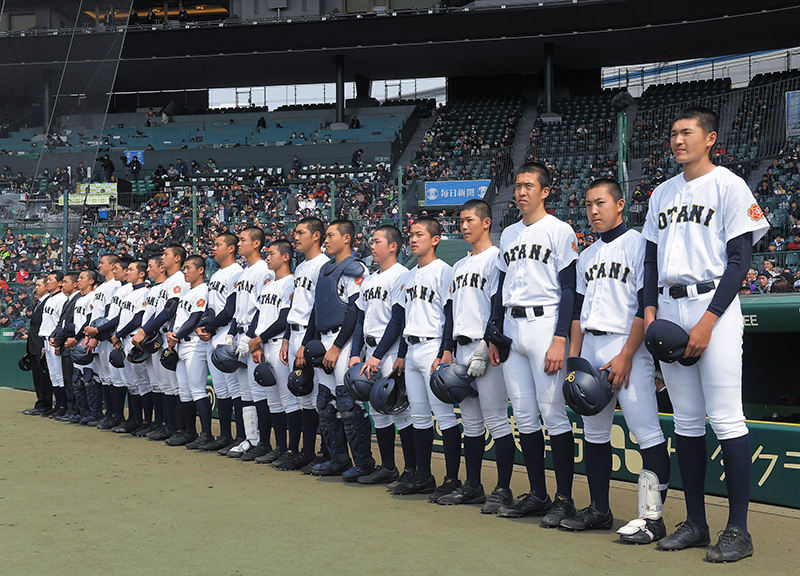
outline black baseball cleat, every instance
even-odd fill
[[[281,471],[294,471],[299,470],[310,463],[312,459],[301,452],[289,450],[282,456],[272,463],[272,467]]]
[[[457,478],[449,478],[445,477],[443,483],[436,488],[429,496],[429,503],[436,503],[438,499],[453,492],[462,485],[461,481]]]
[[[548,495],[543,500],[539,499],[532,493],[528,493],[522,495],[518,501],[508,506],[501,506],[497,511],[497,515],[501,517],[512,518],[518,518],[526,516],[541,516],[549,512],[552,506],[552,501]]]
[[[358,483],[370,485],[381,484],[389,484],[399,479],[399,472],[397,468],[390,470],[378,465],[372,473],[358,477]]]
[[[212,441],[197,447],[198,451],[203,451],[207,452],[216,451],[226,447],[234,441],[231,437],[219,437],[214,439],[212,435]]]
[[[117,426],[111,429],[112,432],[117,433],[129,433],[138,428],[138,425],[131,420],[125,420]]]
[[[692,547],[703,547],[710,544],[710,536],[708,526],[702,527],[697,525],[687,518],[684,522],[679,523],[675,532],[661,539],[657,544],[657,549],[667,551],[674,551]]]
[[[559,528],[573,531],[596,530],[605,530],[610,529],[613,525],[614,520],[613,515],[610,509],[604,513],[596,509],[593,502],[590,506],[580,510],[572,517],[567,517],[560,521]]]
[[[23,415],[37,416],[41,415],[45,410],[41,408],[35,408],[31,409],[28,409],[23,411]]]
[[[244,438],[234,438],[229,444],[219,449],[218,450],[218,454],[222,456],[227,456],[230,450],[240,445],[244,440]]]
[[[255,461],[259,457],[265,456],[267,454],[272,451],[272,446],[269,444],[264,444],[260,442],[257,445],[252,445],[246,450],[241,454],[240,460],[244,462],[250,462]]]
[[[344,482],[351,483],[356,483],[362,477],[371,474],[375,469],[375,464],[373,458],[368,458],[364,465],[361,466],[355,465],[342,473],[342,478]]]
[[[636,545],[647,544],[661,540],[666,536],[666,527],[662,518],[653,519],[645,518],[636,518],[616,531],[620,535],[620,539],[623,543]]]
[[[48,416],[52,419],[55,419],[63,417],[66,414],[67,410],[66,408],[58,408]]]
[[[166,445],[175,447],[180,446],[184,446],[190,443],[196,438],[196,434],[186,431],[183,431],[175,433],[165,441]]]
[[[137,428],[131,432],[132,436],[140,438],[146,437],[149,432],[157,428],[158,426],[157,424],[147,421],[145,421]]]
[[[340,476],[352,467],[351,461],[349,457],[334,460],[330,460],[314,465],[311,470],[311,475],[321,477],[325,477]]]
[[[255,462],[259,464],[272,464],[286,452],[280,448],[276,448],[259,457],[255,458]]]
[[[208,444],[214,440],[213,434],[205,433],[201,433],[192,441],[185,445],[185,448],[191,450],[197,450],[202,446]]]
[[[502,488],[497,486],[488,497],[481,509],[481,514],[497,514],[500,508],[512,506],[514,502],[513,495],[510,489]]]
[[[147,434],[146,436],[149,440],[154,441],[164,441],[171,437],[174,432],[165,426],[167,425],[162,425]]]
[[[725,530],[719,533],[719,538],[717,543],[706,553],[706,560],[715,563],[735,562],[739,560],[753,555],[754,551],[751,536],[740,528],[732,524],[728,524]]]
[[[481,504],[485,503],[487,499],[482,485],[474,487],[466,482],[449,494],[440,497],[436,502],[437,504],[444,505],[475,504]]]
[[[549,512],[542,517],[541,525],[548,528],[554,528],[559,526],[564,519],[576,516],[576,510],[572,499],[557,494]]]
[[[313,459],[299,469],[303,475],[311,475],[313,467],[329,460],[323,456],[322,453],[317,453]]]
[[[58,411],[58,407],[52,407],[48,409],[43,411],[40,415],[42,417],[48,418]]]
[[[103,430],[110,430],[121,424],[121,420],[115,418],[111,418],[103,422],[101,421],[97,426],[98,429]]]
[[[430,494],[436,490],[436,481],[433,475],[425,477],[421,476],[416,471],[406,470],[400,476],[398,480],[390,484],[387,488],[390,493],[397,495]]]

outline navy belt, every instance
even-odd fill
[[[429,337],[408,336],[406,339],[409,344],[417,344],[435,340],[439,338]]]
[[[301,331],[305,329],[305,326],[302,326],[298,324],[290,324],[290,327],[292,331]]]
[[[586,330],[586,332],[595,336],[603,336],[608,334],[608,332],[599,330]]]
[[[328,336],[326,335],[334,334],[339,332],[341,328],[340,326],[337,326],[325,331],[320,331],[320,334],[323,335]]]
[[[237,330],[236,328],[238,334],[242,334],[245,332],[245,328],[242,326],[237,326]]]
[[[365,341],[370,347],[376,347],[378,342],[376,338],[372,336],[366,336]]]
[[[456,341],[459,345],[463,346],[471,344],[476,342],[481,339],[473,339],[466,336],[461,335],[456,337]]]
[[[668,295],[674,299],[679,299],[687,296],[689,286],[679,285],[676,285],[668,287]],[[705,294],[713,291],[716,287],[715,281],[708,281],[696,284],[696,289],[698,294]],[[666,288],[660,286],[658,290],[659,294],[663,294],[665,289]]]
[[[511,318],[527,318],[528,316],[525,307],[516,306],[511,308]],[[544,306],[533,306],[532,308],[534,317],[539,317],[544,315]]]

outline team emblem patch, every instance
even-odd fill
[[[571,245],[574,252],[576,252],[578,251],[577,246],[577,244],[574,240]]]
[[[205,306],[206,302],[204,299],[199,299],[196,304],[197,307],[201,307]]]
[[[355,279],[355,283],[360,286],[364,280],[364,276],[359,276],[359,277]]]
[[[748,210],[748,215],[752,221],[757,221],[766,217],[763,212],[758,203],[753,203]]]
[[[176,294],[179,294],[181,292],[181,288],[180,286],[176,286],[173,288],[173,292]]]

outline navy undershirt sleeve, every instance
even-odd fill
[[[260,310],[256,309],[256,311],[247,330],[246,335],[250,338],[254,338],[260,316]]]
[[[502,326],[502,320],[504,316],[504,311],[502,299],[502,295],[505,275],[502,271],[499,275],[497,289],[491,299],[491,309],[490,322],[495,321],[495,323],[500,322],[497,326]]]
[[[454,347],[453,332],[452,301],[448,301],[444,308],[445,320],[440,348],[438,354],[438,358],[441,358],[445,351],[452,352]]]
[[[647,241],[645,253],[644,264],[643,304],[644,308],[651,307],[657,308],[658,304],[658,249],[657,244]]]
[[[752,255],[752,232],[748,232],[730,240],[726,245],[728,262],[719,284],[708,308],[709,311],[718,316],[722,315],[736,296],[750,266]]]
[[[353,334],[358,316],[356,302],[358,298],[359,294],[355,294],[350,297],[345,318],[334,342],[335,347],[342,349]]]
[[[644,288],[642,288],[637,291],[637,311],[635,317],[643,319],[644,317],[644,311],[645,307],[644,302]]]
[[[205,328],[208,333],[212,335],[221,327],[228,324],[232,320],[235,310],[236,296],[235,292],[230,294],[226,301],[225,306],[212,320],[205,325]]]
[[[558,317],[554,336],[567,337],[573,317],[573,312],[575,300],[576,286],[576,263],[574,260],[571,264],[559,272],[558,276],[561,289],[561,293],[558,311]]]
[[[134,330],[140,327],[144,312],[143,310],[136,313],[133,317],[130,322],[116,332],[117,338],[121,339],[127,336]]]
[[[584,301],[586,295],[579,293],[575,292],[575,300],[574,304],[573,309],[572,321],[579,321],[581,316],[582,308]]]
[[[278,318],[265,331],[260,334],[260,337],[263,342],[273,339],[284,333],[286,325],[286,318],[288,317],[289,309],[288,307],[280,310]]]
[[[186,321],[176,333],[176,337],[180,340],[190,335],[195,329],[201,318],[203,314],[203,311],[197,311],[192,313]]]
[[[302,345],[305,346],[309,342],[319,337],[316,332],[315,309],[315,304],[312,308],[311,313],[309,317],[309,322],[304,336],[302,341]]]
[[[374,358],[382,359],[394,343],[402,334],[405,322],[405,311],[401,305],[395,304],[392,308],[392,315],[381,339],[373,353]],[[401,340],[401,348],[405,342]]]
[[[176,311],[179,303],[179,298],[175,297],[168,300],[163,310],[151,319],[142,327],[145,333],[149,333],[161,328],[170,320],[174,317]]]
[[[353,336],[350,355],[351,357],[360,356],[364,343],[363,327],[365,316],[364,311],[359,309],[355,327],[353,332]]]

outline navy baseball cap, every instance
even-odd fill
[[[645,334],[645,346],[655,359],[661,362],[670,363],[677,361],[683,366],[690,366],[699,361],[699,356],[686,358],[683,357],[689,338],[688,333],[678,325],[670,321],[662,319],[652,321]]]

